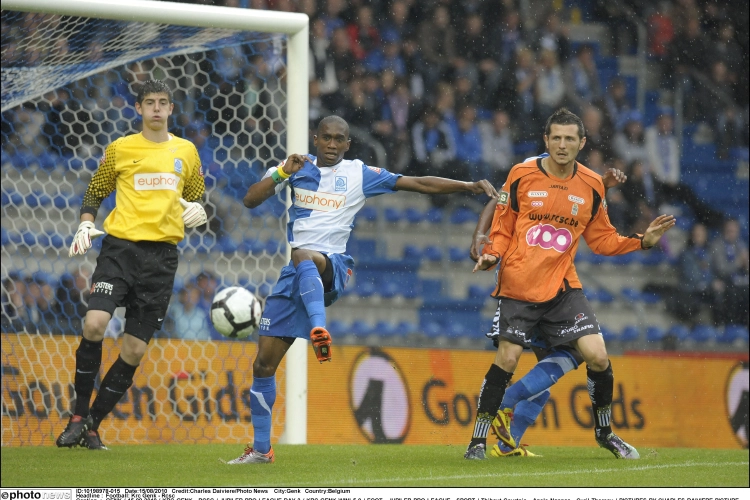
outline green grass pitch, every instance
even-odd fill
[[[240,445],[176,445],[113,446],[109,451],[92,451],[81,449],[59,449],[51,447],[2,448],[1,487],[31,487],[75,486],[104,487],[149,486],[154,487],[206,486],[220,487],[245,486],[397,487],[402,486],[431,487],[465,486],[474,487],[502,486],[511,487],[618,487],[749,487],[748,450],[664,449],[641,449],[642,459],[635,461],[618,460],[604,450],[591,447],[532,447],[533,452],[543,454],[542,458],[514,458],[468,461],[463,459],[464,448],[458,446],[340,445],[275,446],[276,464],[228,466],[220,461],[235,458],[243,451]]]

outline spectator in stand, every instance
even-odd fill
[[[435,108],[448,126],[450,126],[455,137],[457,130],[457,120],[455,115],[456,103],[455,90],[453,85],[445,81],[441,81],[436,85],[435,92]]]
[[[597,148],[592,148],[594,149],[590,149],[587,155],[587,161],[586,165],[592,170],[602,175],[606,172],[606,161],[605,156],[601,150]]]
[[[714,317],[715,324],[737,324],[748,325],[748,290],[748,247],[740,238],[740,227],[738,221],[734,219],[727,219],[724,224],[721,238],[714,240],[710,247],[712,263],[712,269],[717,279],[721,281],[719,296],[717,302],[725,305],[724,316]]]
[[[685,93],[685,112],[688,119],[693,119],[697,110],[691,104],[695,84],[692,72],[697,71],[703,71],[707,65],[711,47],[709,41],[701,31],[700,18],[690,18],[687,23],[685,31],[679,32],[670,45],[666,71],[666,75],[672,76],[673,80],[669,86],[682,86]]]
[[[389,32],[383,35],[383,46],[370,52],[364,62],[365,69],[370,72],[378,73],[386,70],[390,70],[400,77],[406,75],[406,65],[401,55],[401,46],[399,36]]]
[[[723,61],[727,69],[727,79],[729,83],[733,85],[738,82],[740,72],[747,72],[747,68],[743,62],[744,58],[742,48],[735,38],[735,32],[734,25],[730,22],[724,22],[720,28],[717,35],[717,40],[713,42],[711,53],[711,61]]]
[[[174,331],[173,337],[185,340],[211,340],[211,335],[208,326],[208,316],[207,311],[199,306],[202,299],[202,292],[195,284],[189,284],[178,292],[177,301],[170,304],[169,317],[172,329],[168,325],[165,329]]]
[[[365,89],[365,85],[364,78],[355,78],[349,84],[348,100],[344,117],[352,126],[363,128],[369,130],[370,124],[376,121],[376,113],[374,107],[374,101],[368,98]]]
[[[408,164],[411,154],[409,133],[408,129],[409,121],[409,106],[411,98],[406,80],[402,78],[397,78],[393,72],[386,70],[381,74],[381,85],[383,96],[381,107],[381,117],[385,125],[380,133],[382,133],[384,146],[388,152],[389,169],[394,172],[401,172]],[[379,127],[376,122],[374,126],[377,133]]]
[[[399,39],[413,37],[416,33],[416,29],[409,19],[410,3],[404,0],[396,0],[391,3],[390,11],[387,14],[387,19],[378,27],[382,37],[391,36]]]
[[[557,13],[552,10],[547,16],[537,36],[535,47],[538,54],[546,50],[550,50],[556,54],[556,60],[562,63],[566,63],[570,55],[570,43],[568,38],[567,29],[563,26]]]
[[[602,95],[601,86],[593,48],[587,44],[579,46],[576,57],[570,60],[565,67],[564,80],[567,102],[573,112],[580,113],[585,107],[601,99]]]
[[[51,286],[49,285],[47,277],[44,273],[37,272],[32,276],[25,278],[26,292],[24,297],[24,309],[22,317],[29,333],[38,333],[42,334],[53,333],[61,333],[60,329],[57,324],[55,293]]]
[[[488,178],[483,161],[482,138],[477,121],[476,109],[472,106],[462,107],[458,115],[456,139],[456,161],[451,163],[448,169],[444,166],[441,176],[454,179],[475,178]]]
[[[533,138],[537,135],[538,129],[535,113],[536,103],[534,91],[538,73],[534,54],[529,48],[521,47],[516,54],[516,64],[513,72],[509,75],[508,82],[496,98],[495,102],[498,107],[505,101],[511,103],[511,115],[515,122],[519,124],[519,133],[523,141]]]
[[[493,113],[493,117],[491,122],[484,121],[480,123],[480,131],[482,136],[483,156],[483,161],[490,171],[488,179],[496,186],[502,186],[507,178],[509,172],[514,163],[513,140],[513,136],[510,126],[510,118],[508,113],[503,110],[497,110]]]
[[[689,239],[678,260],[679,286],[675,287],[671,296],[666,299],[667,310],[680,320],[688,323],[693,326],[700,311],[701,304],[708,304],[715,318],[722,318],[725,313],[725,305],[716,299],[723,288],[723,283],[714,276],[712,269],[712,261],[708,243],[708,230],[703,224],[697,223],[692,227]]]
[[[325,3],[326,7],[325,12],[321,17],[325,24],[326,28],[326,37],[331,38],[336,30],[341,29],[346,27],[346,24],[341,16],[346,7],[346,3],[345,0],[326,0]]]
[[[458,56],[454,62],[457,70],[466,77],[472,79],[478,95],[474,98],[478,101],[486,96],[492,96],[496,90],[501,78],[501,70],[496,58],[495,44],[490,42],[481,16],[476,12],[466,17],[464,30],[458,34],[457,47]]]
[[[611,141],[607,131],[604,126],[602,113],[596,106],[587,106],[583,111],[581,118],[583,122],[586,133],[586,143],[581,153],[582,158],[581,162],[585,164],[590,168],[593,168],[589,159],[590,152],[594,150],[599,150],[602,155],[602,161],[605,162],[612,158],[612,150]],[[601,170],[600,174],[605,173]]]
[[[415,38],[411,37],[405,39],[402,45],[402,56],[405,63],[406,73],[409,79],[409,88],[411,95],[415,101],[421,100],[425,94],[425,80],[423,76],[426,72],[426,68],[427,64],[422,57],[421,50]]]
[[[660,204],[655,182],[653,178],[650,170],[645,162],[641,160],[635,160],[629,164],[625,171],[628,177],[627,182],[623,184],[619,187],[625,199],[632,209],[632,216],[629,221],[631,229],[630,233],[638,231],[648,226],[649,223],[654,217]]]
[[[362,5],[357,11],[356,22],[347,26],[347,32],[350,40],[351,48],[353,54],[357,60],[362,61],[373,51],[380,47],[380,35],[374,23],[373,15],[371,7]]]
[[[506,14],[501,25],[499,26],[500,30],[499,38],[501,42],[500,45],[499,63],[501,68],[510,68],[516,59],[516,55],[523,46],[524,41],[521,26],[521,21],[519,12],[514,9],[510,9]],[[499,37],[491,37],[496,40]]]
[[[633,209],[626,199],[622,190],[622,184],[606,189],[606,199],[610,221],[620,234],[633,234],[630,230],[635,215]],[[605,172],[609,170],[608,165],[624,174],[627,170],[627,165],[619,158],[615,157],[609,164],[604,165]]]
[[[462,71],[456,78],[454,84],[455,91],[454,93],[456,109],[460,109],[468,106],[477,107],[481,104],[479,99],[484,95],[480,88],[477,87],[475,78]]]
[[[336,73],[336,78],[340,84],[348,84],[355,75],[357,68],[357,61],[351,51],[349,36],[344,28],[339,28],[333,31],[332,40],[331,53]]]
[[[698,199],[690,188],[681,182],[680,163],[677,139],[674,134],[672,111],[668,109],[661,109],[655,125],[647,128],[645,134],[645,139],[649,165],[653,176],[660,201],[671,203],[684,203],[689,205],[698,220],[709,227],[717,227],[722,224],[724,219],[723,215]]]
[[[728,157],[730,148],[743,145],[744,125],[743,114],[733,99],[733,92],[728,79],[727,64],[722,60],[717,60],[712,63],[710,71],[710,82],[706,84],[701,83],[695,95],[696,105],[700,111],[697,115],[698,119],[706,122],[714,133],[714,139],[717,149],[717,158],[724,159]]]
[[[608,123],[608,129],[616,131],[621,130],[634,107],[631,104],[627,96],[627,89],[624,81],[619,78],[613,78],[609,84],[607,93],[604,99],[603,108],[606,112],[606,119]]]
[[[615,134],[613,144],[613,148],[615,155],[623,160],[625,164],[629,164],[636,160],[644,161],[648,161],[648,154],[645,141],[645,135],[641,115],[638,111],[632,111],[629,115],[622,130]]]
[[[436,169],[440,169],[445,163],[454,160],[456,155],[456,144],[452,129],[441,118],[437,110],[433,107],[427,107],[423,112],[422,118],[412,126],[412,136],[413,150],[415,161],[409,166],[408,175],[414,175],[419,176],[428,174]]]
[[[535,94],[537,106],[537,114],[541,117],[545,117],[550,115],[562,105],[566,92],[566,88],[563,79],[563,72],[558,60],[556,51],[548,49],[542,49],[540,56],[540,61],[535,88]]]
[[[668,52],[668,48],[674,36],[674,27],[671,14],[672,6],[668,0],[662,0],[657,5],[656,10],[647,18],[648,36],[648,46],[650,55],[660,61],[664,59]]]
[[[218,284],[218,280],[212,272],[208,271],[203,271],[195,278],[195,285],[200,292],[199,300],[197,305],[206,311],[210,311],[210,309],[214,296],[217,291]]]
[[[456,57],[456,37],[454,28],[452,27],[448,9],[445,5],[437,4],[429,18],[421,22],[418,28],[418,42],[425,60],[426,79],[427,91],[431,91],[433,86],[449,71],[450,65]]]
[[[331,53],[331,41],[326,35],[326,29],[324,19],[318,18],[312,22],[310,42],[310,51],[309,80],[317,82],[317,89],[322,105],[330,109],[338,109],[343,98],[339,88],[339,83],[336,70],[335,61]]]

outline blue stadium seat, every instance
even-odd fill
[[[437,262],[442,260],[442,251],[439,247],[430,245],[423,249],[423,255],[425,259],[431,262]]]
[[[384,211],[384,216],[386,221],[392,223],[396,223],[402,220],[404,217],[403,213],[398,208],[392,207],[387,207]]]
[[[690,339],[698,343],[705,343],[716,339],[718,335],[716,330],[713,326],[707,325],[699,324],[695,325],[690,334]]]
[[[274,239],[268,239],[265,244],[265,249],[268,254],[273,255],[283,250],[285,243],[279,241]]]
[[[599,295],[596,289],[590,287],[586,287],[582,290],[585,296],[589,302],[597,302],[599,299]]]
[[[488,295],[487,288],[476,284],[473,284],[468,287],[468,297],[471,299],[485,299]]]
[[[422,250],[418,247],[414,245],[405,245],[403,249],[403,258],[406,259],[420,260],[422,256]]]
[[[662,299],[660,295],[655,292],[650,291],[641,293],[641,298],[644,303],[648,305],[652,305],[660,303]]]
[[[444,215],[442,210],[438,208],[432,207],[426,212],[425,217],[426,221],[432,224],[437,224],[442,223]]]
[[[460,207],[455,210],[451,215],[450,220],[451,224],[460,225],[469,222],[474,222],[477,217],[475,213],[471,210],[466,208]]]
[[[416,208],[410,207],[405,209],[404,216],[407,221],[412,224],[417,224],[421,222],[424,218],[424,214]]]
[[[689,338],[690,334],[689,328],[684,325],[680,324],[675,324],[670,327],[667,333],[668,336],[673,337],[680,342],[685,340]]]
[[[665,261],[665,255],[658,249],[652,249],[647,251],[641,260],[641,263],[646,266],[656,266],[660,264]]]
[[[218,245],[222,252],[227,253],[232,253],[236,252],[239,246],[230,236],[225,234],[220,237],[218,241]]]
[[[598,301],[604,304],[608,304],[612,303],[615,299],[614,295],[605,288],[600,288],[597,293]]]
[[[629,342],[638,340],[640,337],[640,331],[637,326],[631,325],[626,325],[623,329],[618,339],[622,342]]]
[[[460,321],[450,321],[446,326],[445,332],[449,338],[455,339],[467,336],[469,336],[471,333],[464,323]]]
[[[626,287],[621,290],[621,294],[626,301],[633,302],[640,302],[642,299],[642,295],[640,291],[634,289],[629,287]]]
[[[418,331],[418,326],[412,322],[406,321],[400,321],[396,326],[395,330],[395,334],[400,335],[407,335],[414,332]]]
[[[389,280],[383,280],[378,288],[378,294],[385,298],[393,298],[401,293],[401,288],[398,282]]]
[[[468,259],[468,250],[464,248],[456,247],[450,247],[449,250],[449,258],[451,262],[459,262],[464,261]]]
[[[343,322],[339,320],[332,320],[327,323],[327,328],[330,334],[335,337],[337,336],[344,335],[348,333],[348,329],[347,325]]]
[[[0,244],[3,246],[7,245],[10,241],[9,234],[7,230],[3,227],[1,228],[0,229]]]
[[[360,337],[364,337],[368,335],[373,331],[372,327],[363,320],[356,320],[349,326],[350,333],[356,336]]]
[[[371,332],[381,336],[392,336],[396,334],[396,326],[389,322],[381,320],[376,323]]]
[[[433,299],[438,298],[442,296],[442,280],[438,279],[420,279],[419,286],[421,290],[421,295],[426,299]]]
[[[360,210],[358,214],[358,218],[363,219],[369,222],[374,222],[377,218],[378,214],[376,208],[369,206],[365,206]]]
[[[646,330],[646,340],[649,342],[661,342],[664,338],[666,334],[665,330],[663,328],[656,326],[649,326]]]
[[[748,342],[748,329],[741,325],[726,325],[722,334],[718,338],[717,340],[722,343],[726,343],[730,344],[736,341],[741,341]]]
[[[444,327],[437,322],[433,321],[422,324],[421,327],[422,331],[427,337],[431,338],[435,338],[440,336],[444,334]]]
[[[613,256],[609,258],[609,262],[614,265],[621,266],[628,265],[634,262],[635,258],[636,252],[632,252],[630,253]]]

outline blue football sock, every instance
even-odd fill
[[[313,327],[325,327],[326,321],[326,317],[324,301],[324,288],[320,274],[314,262],[312,261],[301,261],[296,268],[299,285],[299,292]]]
[[[539,394],[533,397],[529,400],[523,400],[516,405],[510,431],[517,445],[521,447],[521,440],[528,427],[534,423],[542,411],[544,406],[550,397],[550,391],[546,390]],[[501,449],[506,452],[511,449],[500,442]]]
[[[500,409],[513,408],[522,401],[527,400],[536,395],[548,389],[553,385],[566,373],[578,367],[577,364],[570,354],[563,351],[555,351],[549,355],[534,366],[532,370],[506,390]]]
[[[250,393],[252,423],[254,430],[254,443],[253,447],[255,450],[265,454],[270,450],[271,443],[272,410],[276,397],[276,389],[275,376],[264,378],[254,378]]]

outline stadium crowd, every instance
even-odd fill
[[[325,115],[338,114],[385,146],[389,170],[414,175],[432,174],[453,178],[490,178],[500,187],[513,163],[543,151],[540,133],[545,117],[563,105],[583,117],[588,141],[578,160],[599,173],[613,166],[628,174],[628,182],[607,194],[611,220],[623,235],[642,231],[664,205],[682,205],[692,215],[690,244],[681,252],[670,255],[687,287],[671,292],[670,311],[689,321],[693,303],[707,301],[714,305],[714,323],[748,323],[748,252],[737,221],[706,203],[681,179],[680,139],[675,132],[675,114],[680,111],[686,121],[709,125],[718,158],[725,158],[738,148],[748,148],[748,2],[708,0],[621,1],[592,0],[566,2],[567,8],[555,10],[551,1],[511,0],[205,0],[186,2],[306,13],[310,18],[310,129]],[[78,334],[90,277],[82,272],[53,282],[41,273],[30,276],[9,275],[3,284],[2,325],[4,331],[42,331],[46,323],[52,333]],[[96,120],[96,112],[79,105],[87,91],[74,85],[58,90],[47,108],[18,107],[3,113],[3,157],[34,155],[40,163],[69,155],[69,148],[90,148],[95,154],[103,144],[75,144],[56,128],[61,113],[72,108]],[[660,68],[659,87],[667,97],[648,118],[637,108],[628,76],[601,77],[602,45],[572,42],[569,33],[582,18],[609,26],[612,55],[631,55],[636,51],[635,29],[622,29],[640,21],[648,28],[648,58]],[[213,294],[211,276],[203,275],[185,286],[173,301],[169,331],[182,338],[211,338],[206,312]],[[220,173],[220,159],[213,154],[222,131],[213,128],[211,112],[175,115],[175,131],[196,144],[208,172]],[[212,52],[211,79],[218,86],[252,86],[253,77],[229,48]],[[224,186],[241,194],[273,159],[284,157],[280,142],[265,155],[269,163],[255,166]],[[108,98],[123,111],[121,120],[135,118],[126,111],[128,90],[112,84]],[[256,71],[279,84],[279,75],[258,55],[252,59]],[[4,45],[3,61],[42,59],[44,54],[13,53]],[[2,19],[3,38],[18,35],[17,27]],[[245,123],[252,142],[252,129],[265,125],[249,115]],[[671,99],[678,90],[684,93],[682,110]]]

